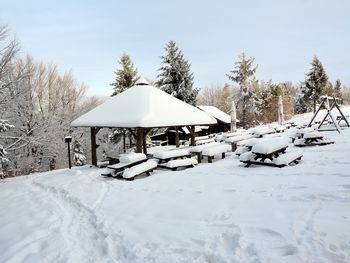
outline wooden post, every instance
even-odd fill
[[[195,138],[196,137],[195,132],[195,126],[191,125],[193,126],[186,126],[190,133],[191,137],[191,141],[190,145],[193,146],[195,146],[196,145]]]
[[[129,139],[129,148],[132,148],[132,135],[131,130],[130,128]]]
[[[91,141],[91,155],[92,165],[97,166],[97,154],[96,150],[98,146],[96,144],[96,135],[98,131],[99,130],[95,127],[91,127],[90,129]]]
[[[136,152],[138,153],[142,153],[143,141],[143,128],[136,128]]]
[[[322,101],[319,106],[317,110],[314,114],[311,120],[307,126],[307,127],[311,127],[313,121],[322,107],[325,102],[326,101],[322,99]]]
[[[143,129],[143,150],[144,154],[147,154],[147,146],[146,142],[147,130],[145,129]]]
[[[231,148],[232,152],[235,152],[237,148],[237,144],[235,143],[231,143]]]
[[[126,131],[127,130],[123,129],[123,151],[125,154],[126,150]]]
[[[178,127],[175,127],[175,143],[177,148],[180,146],[179,141],[179,136]]]

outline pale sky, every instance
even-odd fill
[[[7,23],[21,44],[23,54],[29,53],[37,60],[57,63],[62,71],[71,69],[78,81],[83,81],[90,87],[89,95],[110,95],[113,89],[108,85],[113,81],[117,58],[125,51],[131,56],[140,74],[155,80],[165,42],[175,40],[183,51],[186,58],[190,61],[195,78],[195,86],[202,88],[208,85],[228,82],[226,75],[233,67],[233,63],[242,50],[255,58],[258,65],[257,78],[264,80],[301,82],[309,68],[313,55],[318,55],[333,83],[338,78],[346,85],[350,85],[350,0],[307,0],[215,1],[204,0],[140,1],[117,1],[63,0],[59,1],[33,0],[1,0],[0,23]]]

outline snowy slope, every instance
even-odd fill
[[[297,149],[303,152],[303,161],[297,166],[284,168],[256,167],[244,168],[233,154],[222,160],[215,159],[213,164],[203,163],[193,168],[177,172],[157,170],[152,176],[130,182],[115,180],[107,180],[98,176],[101,171],[95,168],[83,167],[2,180],[0,184],[0,262],[350,262],[350,129],[344,129],[342,136],[334,132],[323,132],[335,141],[334,145]],[[308,115],[297,117],[298,121],[305,122]]]

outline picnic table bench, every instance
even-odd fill
[[[302,137],[303,138],[301,138],[294,140],[294,145],[298,147],[311,146],[317,146],[315,145],[321,146],[334,143],[334,141],[330,140],[329,139],[324,137],[320,132],[314,131],[312,132],[304,133]]]
[[[224,159],[226,155],[226,153],[230,151],[230,145],[226,144],[215,145],[217,146],[208,147],[204,148],[202,152],[202,157],[207,157],[208,159],[208,163],[212,163],[213,158],[214,160],[215,155],[221,154],[221,158]]]
[[[107,166],[107,172],[102,174],[101,175],[105,177],[120,177],[121,173],[126,169],[147,161],[147,158],[145,154],[141,153],[133,153],[129,154],[121,155],[119,159],[119,163],[112,165]]]
[[[246,168],[253,164],[258,165],[263,165],[279,167],[283,167],[292,163],[297,163],[301,160],[302,156],[300,153],[294,152],[286,153],[286,150],[289,146],[287,141],[279,139],[280,140],[266,140],[253,146],[251,152],[246,152],[240,156],[240,161],[246,164]]]
[[[192,158],[187,158],[183,159],[179,159],[171,160],[166,163],[160,164],[158,164],[158,167],[169,169],[175,171],[179,168],[193,168],[196,164],[197,166],[198,162],[196,159]]]
[[[171,150],[165,151],[157,152],[152,156],[155,158],[159,160],[159,164],[170,161],[170,160],[186,158],[190,158],[191,156],[191,152],[190,154],[189,149],[173,149],[175,150]]]
[[[255,137],[254,135],[250,134],[243,134],[243,135],[232,137],[226,139],[225,142],[231,145],[231,149],[233,153],[235,151],[237,147],[237,143],[244,140],[250,139]]]
[[[259,128],[255,128],[253,131],[253,133],[256,137],[260,138],[264,136],[265,135],[274,133],[277,131],[273,128],[266,127],[263,127]]]
[[[202,159],[202,153],[203,149],[207,148],[208,147],[216,146],[222,144],[219,142],[212,142],[204,145],[200,145],[192,147],[189,150],[189,152],[196,155],[197,157],[198,163],[201,163]]]
[[[153,160],[149,160],[145,162],[144,162],[126,169],[123,171],[122,175],[122,179],[130,181],[134,180],[137,176],[144,174],[145,174],[150,177],[150,173],[154,171],[157,167],[157,162]]]

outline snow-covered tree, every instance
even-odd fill
[[[74,157],[73,156],[74,164],[77,166],[82,166],[86,164],[86,157],[84,153],[82,145],[76,140],[75,140],[73,145]]]
[[[334,86],[334,93],[335,97],[340,98],[341,100],[342,96],[342,88],[341,90],[342,86],[341,81],[338,79],[337,79]]]
[[[320,97],[326,90],[328,82],[328,77],[321,62],[320,61],[317,56],[314,56],[313,61],[312,59],[311,67],[310,71],[306,75],[306,77],[301,90],[302,94],[300,98],[304,101],[299,103],[306,105],[307,110],[313,108],[314,112],[316,109],[316,105],[318,102]]]
[[[197,95],[199,90],[193,87],[193,73],[190,72],[190,64],[184,57],[182,51],[178,47],[174,41],[169,41],[165,47],[165,55],[161,57],[162,61],[162,65],[160,69],[159,68],[160,73],[157,80],[156,85],[166,92],[183,101],[190,104],[195,105]]]
[[[139,78],[137,71],[129,55],[125,53],[123,53],[119,59],[118,62],[119,66],[120,64],[120,69],[118,69],[115,73],[115,81],[110,85],[113,86],[113,91],[112,96],[114,96],[124,91],[135,84],[135,83]]]
[[[0,177],[3,178],[4,178],[4,173],[7,169],[9,167],[10,163],[9,159],[6,157],[7,153],[2,144],[0,142]],[[11,128],[15,127],[14,126],[10,124],[9,124],[7,120],[0,120],[0,132],[5,132]]]
[[[248,57],[242,52],[235,63],[235,68],[226,76],[231,80],[235,82],[239,85],[239,98],[237,103],[237,107],[239,111],[239,117],[241,124],[245,127],[252,125],[254,120],[254,115],[258,102],[258,98],[256,88],[256,82],[254,78],[257,67],[253,65],[254,61],[254,58]]]

